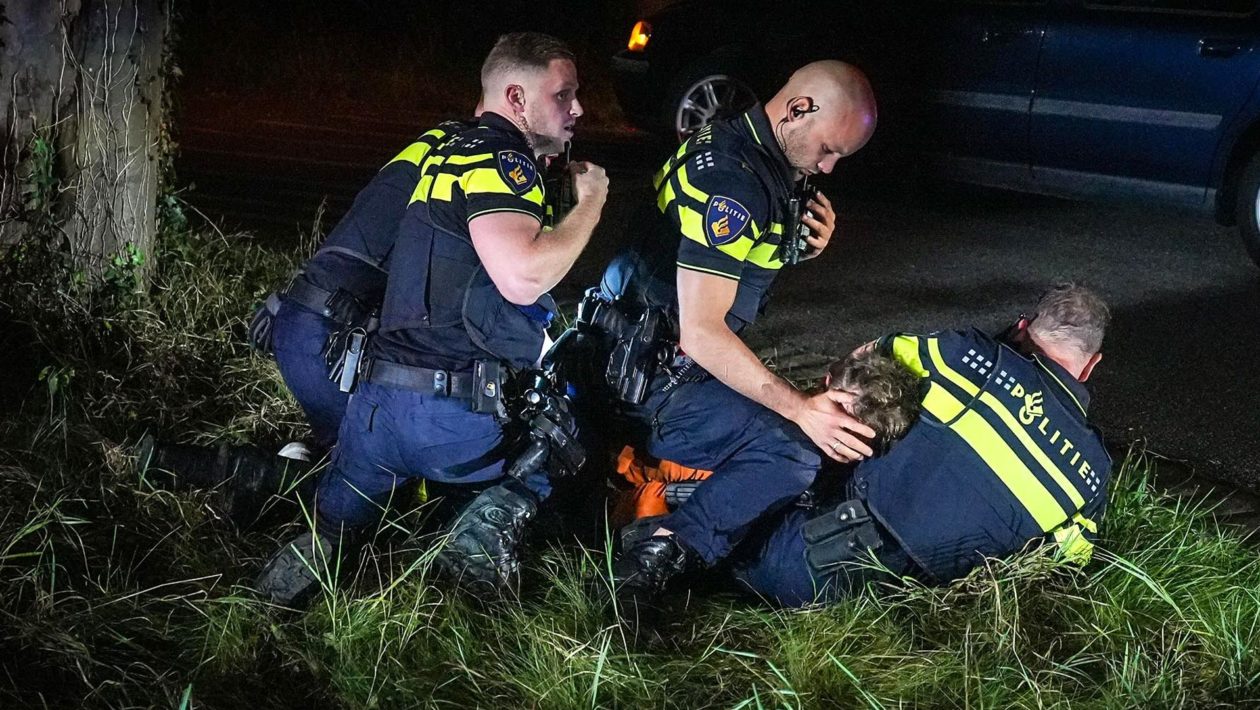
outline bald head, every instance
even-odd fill
[[[865,75],[854,66],[839,61],[827,60],[805,65],[792,74],[787,82],[765,106],[765,111],[788,158],[798,177],[819,173],[830,173],[839,159],[854,153],[868,142],[874,131],[877,117],[875,96]]]

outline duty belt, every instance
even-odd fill
[[[352,324],[365,326],[374,331],[374,316],[371,309],[367,308],[354,296],[349,292],[341,288],[331,291],[321,288],[309,282],[302,274],[297,274],[281,293],[281,297],[343,324]]]
[[[405,365],[384,360],[370,359],[364,364],[361,376],[364,381],[374,384],[405,389],[434,396],[468,401],[473,412],[499,414],[503,412],[501,400],[503,383],[502,367],[496,362],[480,361],[475,364],[472,372],[460,372]]]

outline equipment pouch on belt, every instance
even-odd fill
[[[473,377],[474,382],[470,406],[472,412],[486,414],[493,414],[501,420],[507,417],[507,413],[501,397],[504,379],[504,367],[500,362],[487,360],[475,362]]]
[[[251,319],[248,329],[248,341],[252,349],[261,354],[266,355],[272,352],[273,329],[274,319],[280,307],[280,300],[278,294],[272,293],[256,311]]]
[[[863,502],[859,500],[850,500],[839,504],[832,510],[805,523],[802,529],[802,534],[806,543],[806,561],[813,572],[820,575],[830,574],[843,563],[857,561],[882,547],[883,543]]]
[[[337,356],[329,364],[329,380],[338,383],[340,391],[349,393],[353,391],[359,375],[368,335],[365,329],[356,327],[348,330],[335,333],[330,337],[325,356],[327,362],[333,354]]]

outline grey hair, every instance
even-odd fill
[[[1086,355],[1091,355],[1100,351],[1105,332],[1110,320],[1110,312],[1104,301],[1093,290],[1072,282],[1065,282],[1054,285],[1039,298],[1035,315],[1028,326],[1031,334],[1041,340],[1063,345],[1069,345]]]

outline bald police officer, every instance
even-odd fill
[[[692,559],[709,566],[726,557],[754,522],[800,496],[811,485],[823,454],[841,461],[856,460],[872,453],[864,440],[874,433],[842,409],[848,395],[830,390],[808,396],[768,370],[740,337],[765,304],[768,288],[784,265],[796,261],[789,252],[800,224],[808,230],[806,259],[825,251],[835,229],[835,212],[825,195],[806,196],[803,215],[789,211],[797,182],[814,174],[831,172],[839,160],[861,149],[875,131],[876,107],[870,85],[859,70],[841,62],[823,61],[800,68],[770,101],[734,118],[709,125],[692,136],[655,176],[656,199],[642,243],[613,263],[605,277],[603,298],[637,319],[636,309],[662,309],[677,348],[665,347],[666,367],[649,373],[641,400],[631,411],[648,429],[647,452],[655,457],[715,472],[684,505],[666,517],[655,534],[623,551],[613,570],[614,589],[631,610],[655,597]],[[627,352],[627,341],[621,338],[613,356]]]

